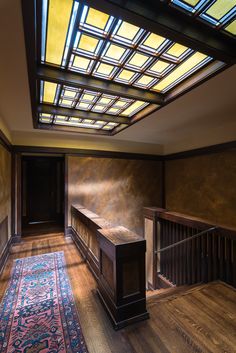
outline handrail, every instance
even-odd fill
[[[184,243],[189,241],[200,236],[213,231],[219,228],[220,227],[214,226],[216,227],[212,227],[206,230],[200,232],[190,237],[177,242],[170,245],[161,249],[157,250],[156,253],[158,253],[168,250],[177,246]]]

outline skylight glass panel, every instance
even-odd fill
[[[137,101],[135,102],[128,107],[121,115],[127,116],[129,117],[133,116],[133,115],[141,110],[148,105],[146,104],[148,103],[141,101]]]
[[[107,43],[106,47],[105,47],[104,51],[101,56],[102,59],[107,61],[111,63],[117,64],[121,64],[123,62],[127,55],[129,51],[125,48],[111,43]]]
[[[84,90],[82,96],[81,94],[80,100],[83,101],[91,103],[94,103],[96,101],[100,94],[96,92],[93,92],[88,90]]]
[[[124,69],[122,70],[121,70],[119,74],[117,75],[119,76],[116,76],[115,80],[119,82],[127,84],[131,84],[138,75],[138,74],[133,71],[128,70]]]
[[[233,21],[228,25],[224,28],[224,30],[231,34],[236,35],[236,20]]]
[[[71,0],[66,1],[56,0],[50,0],[48,5],[47,0],[44,0],[43,11],[44,19],[42,29],[42,40],[43,38],[42,47],[42,60],[52,64],[61,65],[63,59],[63,55],[66,43],[69,24],[71,16],[72,11],[73,1]],[[49,18],[46,24],[46,16]]]
[[[135,70],[139,70],[139,71],[144,69],[152,59],[152,58],[144,54],[138,53],[139,52],[134,52],[134,53],[131,57],[126,64],[126,66],[134,69]]]
[[[96,76],[103,78],[110,79],[112,79],[117,71],[119,69],[113,65],[108,64],[100,62],[98,62],[93,72],[93,75]]]
[[[192,50],[189,48],[180,44],[176,43],[175,43],[165,51],[166,52],[162,54],[162,57],[174,62],[178,62],[184,59]]]
[[[128,45],[134,45],[138,40],[144,31],[144,30],[134,25],[124,21],[120,20],[119,20],[117,25],[112,34],[111,38],[116,41],[127,44]]]
[[[73,100],[64,99],[60,99],[59,105],[62,106],[70,108],[74,107],[73,106]]]
[[[140,49],[149,52],[154,55],[160,53],[170,42],[169,40],[159,35],[152,33],[148,33],[139,47]]]
[[[214,27],[218,30],[224,30],[223,26],[227,27],[226,26],[235,19],[236,13],[236,0],[171,0],[170,4],[193,14],[197,18],[202,20],[206,23]]]
[[[135,82],[135,86],[136,86],[147,89],[154,85],[157,81],[157,79],[153,77],[145,75],[143,75]]]
[[[208,6],[208,7],[200,16],[211,23],[215,25],[218,25],[219,23],[223,23],[226,20],[232,15],[235,14],[236,4],[236,0],[216,0]]]
[[[81,33],[82,32],[78,32],[75,43],[75,48],[76,52],[77,52],[90,56],[94,58],[96,57],[103,42],[103,41],[93,36]]]
[[[94,61],[88,58],[72,54],[71,57],[69,64],[69,69],[73,70],[71,71],[76,71],[81,73],[90,74],[93,66]]]
[[[53,115],[44,113],[40,113],[39,116],[39,121],[43,123],[48,123],[46,124],[52,123],[53,117]]]
[[[76,106],[76,109],[89,110],[90,106],[91,107],[90,103],[83,102],[79,102]]]
[[[106,111],[107,107],[107,106],[96,104],[97,105],[93,106],[92,111],[100,113],[104,113]]]
[[[51,82],[46,81],[41,83],[43,86],[43,95],[42,102],[47,103],[54,103],[56,96],[57,84],[52,82]]]
[[[106,130],[111,130],[118,126],[119,124],[118,123],[110,122],[104,126],[103,129]]]
[[[159,78],[160,77],[164,76],[170,69],[174,67],[174,65],[169,63],[165,61],[159,60],[157,60],[147,71],[147,73],[149,73]]]
[[[108,33],[114,21],[114,17],[107,14],[98,10],[93,8],[89,8],[89,7],[85,5],[83,9],[83,12],[81,18],[80,24],[80,28],[88,31],[89,32],[94,33],[94,32],[100,35],[106,36]]]
[[[118,115],[120,111],[120,109],[118,108],[111,107],[113,108],[109,108],[106,113],[114,115]]]
[[[206,55],[199,52],[196,52],[189,58],[181,64],[174,69],[171,73],[164,78],[153,87],[154,90],[164,92],[171,88],[178,83],[200,68],[211,60],[211,58]]]

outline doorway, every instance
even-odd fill
[[[28,234],[47,233],[57,231],[63,231],[64,223],[64,157],[24,156],[22,158],[22,234],[24,235]]]

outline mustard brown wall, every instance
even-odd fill
[[[122,225],[136,232],[143,236],[143,206],[161,206],[161,162],[155,161],[133,160],[105,158],[86,157],[68,156],[68,190],[69,212],[70,210],[70,205],[78,203],[110,221],[115,225]]]
[[[169,161],[166,162],[166,208],[173,211],[187,214],[206,219],[213,223],[225,225],[229,227],[236,227],[236,150],[229,150],[223,152]]]
[[[11,234],[10,228],[11,226],[11,155],[9,151],[7,151],[0,143],[0,256]]]

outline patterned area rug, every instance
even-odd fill
[[[48,254],[30,257],[16,260],[14,266],[11,280],[0,307],[0,352],[17,353],[43,353],[70,352],[83,353],[88,352],[84,341],[75,304],[69,279],[66,271],[63,251]]]

